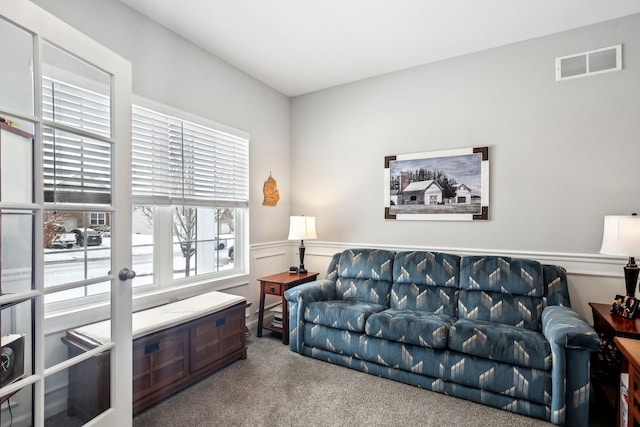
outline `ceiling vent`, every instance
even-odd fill
[[[556,81],[588,76],[622,69],[622,44],[617,45],[580,53],[565,56],[556,58]]]

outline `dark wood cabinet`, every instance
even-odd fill
[[[628,388],[627,423],[624,427],[636,427],[640,426],[640,341],[633,339],[615,337],[614,341],[616,345],[623,357],[621,361],[621,372],[628,372],[629,376]],[[623,426],[619,418],[617,425]]]
[[[137,413],[239,359],[246,359],[245,310],[247,303],[243,300],[219,311],[202,315],[160,330],[147,333],[133,340],[133,413]],[[110,352],[104,352],[72,367],[69,371],[68,413],[87,421],[110,407]],[[67,345],[70,358],[98,346],[99,342],[74,329],[68,331],[63,340]]]
[[[618,337],[634,340],[640,340],[640,318],[628,319],[611,313],[611,304],[596,303],[588,303],[592,310],[594,327],[603,344],[599,351],[591,354],[591,377],[594,387],[602,393],[616,413],[619,411],[620,381],[621,362],[622,358],[616,342]]]

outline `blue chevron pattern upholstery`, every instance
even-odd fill
[[[456,297],[459,285],[460,256],[431,252],[412,251],[398,253],[394,262],[394,282],[392,286],[390,308],[419,310],[451,316],[456,316]]]
[[[334,301],[322,301],[309,303],[306,308],[304,314],[305,321],[315,324],[328,326],[342,330],[364,332],[366,320],[373,314],[382,311],[388,307],[377,304],[365,302],[351,301]]]
[[[590,353],[602,345],[593,328],[580,316],[571,309],[565,271],[561,266],[540,265],[537,261],[491,256],[459,257],[455,255],[423,251],[399,252],[363,249],[343,251],[332,258],[325,279],[295,287],[284,293],[289,305],[291,350],[315,358],[420,387],[545,420],[559,425],[588,426]]]
[[[543,265],[543,275],[545,287],[544,288],[545,291],[546,305],[553,306],[560,306],[571,307],[571,306],[566,277],[566,271],[562,266],[552,265]]]
[[[542,333],[528,329],[498,323],[479,320],[459,319],[451,326],[449,334],[449,348],[458,352],[504,362],[515,365],[543,370],[550,370],[552,361],[550,346]]]
[[[366,324],[366,333],[367,335],[399,342],[434,348],[445,348],[447,345],[447,341],[449,333],[449,327],[454,323],[454,318],[445,314],[439,314],[415,310],[399,310],[394,308],[370,315]]]
[[[464,318],[489,321],[536,330],[540,330],[540,318],[543,306],[543,276],[541,264],[532,260],[514,259],[507,257],[476,257],[463,257],[461,262],[460,281],[460,291],[458,303],[459,318]]]
[[[338,276],[336,280],[336,299],[369,302],[382,305],[389,306],[390,294],[392,279],[394,253],[389,251],[366,249],[351,249],[343,252],[338,263]]]

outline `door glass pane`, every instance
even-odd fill
[[[81,426],[110,407],[109,384],[110,372],[109,351],[86,360],[49,376],[45,380],[45,426]],[[73,349],[73,345],[68,343],[69,351],[77,354],[78,349]],[[68,396],[65,388],[60,388],[61,384],[68,385]]]
[[[0,110],[4,107],[14,110],[19,113],[34,114],[33,65],[33,39],[32,35],[0,17],[0,40],[4,41],[2,49],[2,66],[0,66]]]
[[[74,211],[48,210],[44,212],[44,222],[43,226],[45,246],[44,250],[45,288],[58,285],[109,276],[111,268],[111,239],[91,226],[92,212]],[[88,290],[80,292],[79,288],[73,291],[67,291],[70,299],[90,294]],[[111,214],[104,211],[101,215],[105,222],[99,229],[110,226],[111,221]],[[97,289],[92,289],[94,294],[98,293]]]
[[[54,46],[45,42],[42,51],[43,64],[42,69],[43,78],[42,82],[43,90],[43,118],[107,137],[111,137],[111,125],[110,110],[111,106],[110,91],[110,76],[102,71]]]
[[[108,343],[111,339],[110,320],[103,320],[109,318],[111,306],[108,300],[94,305],[91,309],[77,310],[74,316],[72,325],[66,325],[64,330],[50,333],[45,336],[45,367],[49,368],[79,354],[78,352],[71,351],[67,341],[70,339],[76,343],[85,342],[85,349],[94,348],[99,345]],[[69,294],[78,290],[82,296],[87,294],[98,293],[110,295],[110,282],[105,282],[84,287],[46,294],[45,299],[47,303],[55,301],[63,301],[67,299]],[[45,316],[45,330],[57,330],[56,317]],[[80,346],[74,347],[77,351]],[[49,313],[47,308],[44,313]]]
[[[2,305],[0,318],[2,339],[2,348],[8,347],[11,349],[10,353],[7,357],[8,369],[2,373],[1,387],[4,387],[24,377],[32,375],[32,364],[33,337],[31,327],[33,318],[32,301],[28,300],[19,303]]]
[[[45,127],[44,132],[44,194],[45,202],[107,204],[111,204],[111,166],[112,158],[111,147],[109,143],[67,132]]]
[[[135,206],[133,209],[132,228],[133,226],[132,245],[132,262],[133,270],[136,271],[136,276],[133,280],[133,287],[153,284],[153,260],[154,254],[153,250],[154,246],[153,225],[154,208],[149,206]]]
[[[33,211],[11,210],[0,210],[0,230],[1,242],[0,251],[1,255],[0,260],[2,267],[0,271],[0,289],[2,294],[22,292],[33,289],[34,284],[33,275],[33,257],[32,246],[34,223]]]
[[[0,426],[5,427],[32,427],[34,425],[33,415],[31,410],[32,406],[33,386],[27,386],[20,389],[17,393],[3,396],[0,399],[2,411],[0,417]]]
[[[33,187],[33,136],[21,130],[11,127],[4,127],[0,129],[0,200],[4,202],[32,203],[34,194]]]
[[[53,310],[54,303],[59,302],[67,302],[71,300],[83,298],[90,296],[101,296],[98,300],[102,304],[110,298],[110,282],[102,282],[94,284],[79,286],[54,292],[47,293],[44,297],[45,304],[53,304],[45,308],[45,313],[48,313]],[[87,300],[86,305],[91,304]],[[96,301],[95,297],[92,301]]]

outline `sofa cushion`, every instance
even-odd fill
[[[481,320],[463,319],[458,319],[449,329],[448,345],[450,349],[462,353],[472,355],[525,367],[542,370],[550,370],[552,363],[550,345],[541,333],[524,328]]]
[[[411,309],[446,314],[452,316],[456,316],[456,295],[459,284],[459,277],[460,257],[443,253],[419,251],[399,252],[394,261],[394,281],[391,292],[390,307],[398,309]]]
[[[447,344],[448,329],[453,323],[454,319],[450,316],[443,314],[436,314],[422,311],[408,310],[390,309],[370,315],[366,323],[365,330],[367,335],[399,342],[408,343],[425,347],[438,348],[446,348]]]
[[[566,271],[562,266],[552,265],[543,265],[543,270],[544,286],[546,301],[546,305],[550,306],[555,305],[571,307],[570,299],[566,276]]]
[[[458,298],[458,317],[496,322],[541,331],[540,317],[542,312],[544,288],[542,266],[537,261],[505,257],[487,256],[475,256],[461,258],[460,291]]]
[[[371,249],[352,249],[343,251],[340,257],[338,265],[338,275],[336,279],[336,299],[367,302],[384,305],[388,308],[390,297],[390,290],[392,282],[392,272],[395,253],[390,251]]]
[[[360,332],[364,332],[367,319],[372,314],[385,310],[387,307],[382,305],[365,302],[332,300],[334,301],[322,301],[309,303],[305,308],[304,317],[305,321],[338,329]]]

